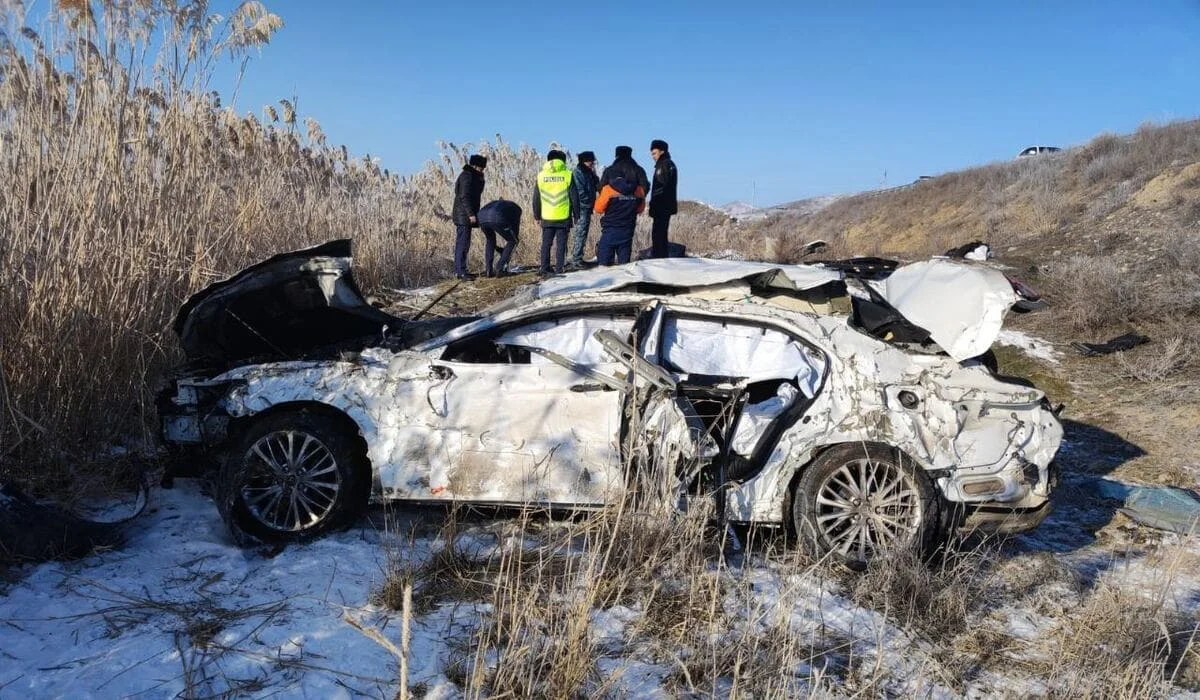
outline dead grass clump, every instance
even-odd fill
[[[1046,674],[1054,691],[1064,697],[1146,697],[1164,695],[1171,685],[1195,671],[1189,667],[1196,662],[1196,623],[1170,610],[1160,601],[1151,600],[1138,593],[1101,585],[1051,635],[1047,656],[1050,666]]]
[[[1001,560],[994,570],[995,578],[1007,595],[1015,599],[1020,599],[1048,586],[1061,585],[1077,590],[1081,584],[1078,574],[1048,552],[1038,552],[1033,554],[1016,556]]]
[[[895,550],[871,562],[865,572],[847,581],[851,599],[860,605],[879,611],[898,625],[917,632],[933,643],[946,645],[966,627],[969,617],[978,610],[992,583],[991,563],[994,553],[982,546],[975,549],[959,552],[948,551],[934,560],[926,561],[910,550]]]
[[[1093,332],[1111,330],[1132,323],[1147,324],[1186,325],[1200,314],[1200,242],[1186,233],[1163,236],[1161,250],[1151,256],[1123,255],[1090,256],[1076,255],[1045,267],[1046,290],[1050,293],[1056,313],[1069,329],[1078,332]],[[1145,367],[1129,366],[1125,370],[1132,377],[1151,381],[1156,377],[1167,376],[1183,367],[1191,353],[1190,333],[1179,333],[1184,340],[1178,343],[1167,342]]]
[[[1119,376],[1143,383],[1152,383],[1161,382],[1180,373],[1195,364],[1200,344],[1189,337],[1181,336],[1174,336],[1130,351],[1117,354],[1116,359]]]
[[[462,621],[464,609],[475,621],[457,643],[445,671],[467,696],[510,694],[522,697],[570,697],[618,694],[629,663],[646,663],[665,670],[664,687],[682,694],[788,697],[820,691],[844,663],[845,649],[819,629],[794,629],[793,609],[809,590],[802,585],[803,562],[780,561],[793,575],[780,577],[776,595],[763,595],[751,575],[762,568],[729,565],[722,553],[720,532],[711,527],[712,508],[693,507],[687,513],[655,514],[630,510],[627,506],[550,524],[524,514],[516,520],[480,528],[455,524],[453,515],[439,541],[442,545],[421,563],[397,557],[388,565],[393,574],[375,594],[376,602],[393,607],[401,606],[407,583],[413,582],[413,614],[420,615],[445,602],[456,602],[455,620]],[[621,619],[624,631],[614,638],[604,620]],[[742,561],[758,557],[742,553]]]
[[[1053,295],[1052,299],[1057,315],[1072,331],[1096,331],[1127,323],[1146,313],[1143,303],[1147,286],[1136,277],[1141,272],[1110,257],[1071,256],[1063,262],[1047,267],[1047,291]]]

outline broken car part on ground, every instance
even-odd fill
[[[1062,429],[1040,390],[995,376],[977,357],[988,351],[1016,297],[1004,275],[985,266],[936,259],[857,276],[852,268],[693,259],[651,260],[550,278],[473,317],[408,322],[367,305],[353,281],[348,240],[270,259],[193,296],[174,324],[188,357],[158,401],[165,439],[185,468],[204,464],[217,478],[218,504],[235,536],[271,540],[307,538],[350,520],[372,500],[441,501],[547,507],[603,507],[631,494],[645,502],[683,508],[692,499],[716,498],[727,520],[792,526],[811,549],[858,562],[889,546],[926,545],[954,527],[1014,532],[1036,526],[1047,513]]]

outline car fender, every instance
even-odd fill
[[[318,404],[342,413],[356,425],[367,446],[367,459],[373,465],[386,464],[390,458],[393,442],[388,435],[421,418],[407,406],[398,406],[394,401],[397,383],[409,381],[429,381],[430,365],[427,357],[419,353],[405,352],[395,353],[380,350],[365,352],[354,361],[300,362],[274,363],[241,367],[220,377],[233,380],[228,391],[219,403],[220,408],[232,418],[239,421],[284,406],[295,404]]]

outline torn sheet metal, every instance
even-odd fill
[[[537,298],[586,291],[613,291],[641,284],[650,284],[681,288],[702,287],[751,278],[760,278],[766,287],[796,291],[810,289],[843,279],[841,272],[815,266],[794,265],[696,258],[648,259],[621,266],[601,267],[552,278],[535,286],[532,297]]]
[[[1001,329],[1004,316],[1017,299],[1011,284],[1001,272],[987,267],[935,259],[903,266],[895,270],[886,280],[876,283],[876,287],[888,302],[909,321],[930,333],[933,340],[954,359],[961,361],[977,356],[987,351],[995,341]]]

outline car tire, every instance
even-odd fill
[[[792,521],[802,546],[814,556],[831,558],[860,565],[887,550],[910,547],[923,554],[932,548],[938,535],[939,499],[925,472],[899,450],[878,445],[848,444],[836,446],[820,454],[804,471],[795,485],[792,497]]]
[[[267,414],[254,420],[236,439],[218,476],[217,499],[221,514],[235,540],[244,546],[255,542],[284,543],[310,539],[350,523],[365,510],[370,472],[362,440],[332,416],[312,410],[300,409]]]

